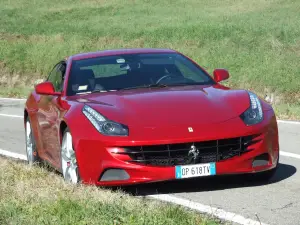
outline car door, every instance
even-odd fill
[[[61,108],[59,102],[60,96],[45,95],[41,95],[40,100],[38,104],[38,118],[40,129],[43,148],[43,157],[56,167],[59,168],[60,164],[60,143],[59,128],[61,113]],[[65,62],[61,62],[54,66],[54,67],[50,73],[46,81],[50,81],[53,85],[56,92],[62,92],[63,87],[64,75],[66,66]]]

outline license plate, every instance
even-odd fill
[[[176,166],[175,169],[176,179],[180,179],[187,178],[196,177],[207,176],[216,175],[216,164],[214,163],[208,163],[206,164],[198,164],[183,166]]]

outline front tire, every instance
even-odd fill
[[[65,181],[69,183],[75,184],[79,183],[80,179],[77,161],[74,149],[73,147],[72,136],[68,128],[67,127],[63,134],[61,148],[61,168],[63,176]]]
[[[36,143],[34,138],[32,129],[31,124],[29,118],[26,119],[25,128],[25,134],[26,148],[27,160],[30,166],[31,165],[36,164],[40,162],[40,158],[39,158],[36,146]]]

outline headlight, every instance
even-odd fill
[[[98,112],[89,106],[87,105],[85,105],[82,110],[83,113],[98,131],[104,135],[113,136],[128,136],[128,127],[124,125],[109,120],[103,116]]]
[[[246,125],[254,125],[260,123],[263,119],[263,114],[262,107],[261,103],[259,99],[254,93],[250,92],[247,93],[249,93],[250,103],[250,108],[248,109],[240,116],[243,121],[244,121]]]

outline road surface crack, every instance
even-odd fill
[[[273,211],[285,209],[290,207],[295,203],[292,202],[290,203],[289,203],[279,208],[271,209],[271,211]]]

